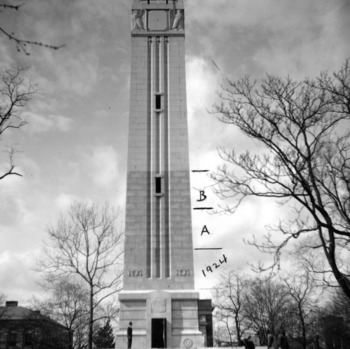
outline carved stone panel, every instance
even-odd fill
[[[152,313],[164,313],[166,312],[167,304],[166,299],[156,299],[152,301],[151,305],[151,309]]]
[[[167,11],[155,10],[153,11],[149,11],[148,14],[148,29],[152,31],[163,31],[168,29],[168,15]]]
[[[191,275],[190,272],[190,270],[188,269],[181,269],[176,271],[176,276],[178,276],[187,277]]]
[[[188,338],[185,338],[183,342],[185,346],[186,349],[188,349],[192,347],[193,346],[193,342],[192,339]]]
[[[143,275],[143,271],[141,270],[129,270],[129,272],[128,276],[131,277],[142,277]]]
[[[174,30],[183,30],[184,28],[184,15],[183,10],[174,10],[176,11],[172,11],[172,22],[171,29]]]
[[[145,30],[145,24],[144,26],[145,19],[146,10],[132,10],[131,19],[131,30],[134,31],[141,31]]]

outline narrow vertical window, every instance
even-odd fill
[[[16,346],[17,338],[17,334],[12,330],[11,329],[7,336],[7,346],[10,347],[14,347]]]
[[[156,94],[155,97],[155,109],[157,110],[161,110],[162,108],[162,99],[160,94]]]
[[[33,335],[31,331],[26,330],[24,334],[24,346],[29,346],[31,347],[33,343]]]
[[[161,177],[155,177],[155,191],[156,195],[158,195],[162,194],[161,181]]]

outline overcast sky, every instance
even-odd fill
[[[64,212],[74,200],[102,203],[107,200],[120,209],[120,225],[124,224],[130,61],[130,20],[131,0],[26,0],[20,11],[3,11],[0,15],[0,25],[20,37],[65,46],[58,51],[36,47],[29,48],[30,56],[17,51],[14,43],[0,35],[0,62],[2,69],[20,62],[29,66],[28,77],[38,85],[39,91],[21,115],[30,123],[19,131],[9,133],[1,139],[1,150],[10,145],[19,150],[15,160],[24,178],[12,177],[0,182],[0,291],[24,304],[32,295],[39,296],[42,292],[36,283],[38,277],[33,268],[39,255],[47,225],[55,223],[60,212]],[[216,149],[223,146],[240,151],[257,147],[231,126],[221,124],[216,117],[208,112],[217,99],[216,92],[225,76],[235,79],[248,74],[255,78],[263,77],[267,73],[300,78],[317,75],[322,70],[337,70],[350,54],[350,0],[184,0],[186,11],[186,57],[188,112],[191,169],[204,169],[213,170],[221,163]],[[221,271],[217,271],[204,279],[201,269],[220,258],[223,252],[228,258],[226,269],[244,268],[250,262],[266,259],[253,248],[244,244],[241,239],[263,234],[265,225],[276,222],[280,214],[274,202],[249,200],[232,216],[216,216],[193,212],[193,227],[194,247],[223,247],[222,252],[194,252],[197,288],[211,288]],[[203,189],[211,184],[205,174],[192,174],[192,203],[196,203],[198,196],[196,189]],[[218,201],[208,189],[208,202],[217,207]],[[211,234],[200,235],[205,224]],[[4,158],[0,156],[0,170],[4,165]]]

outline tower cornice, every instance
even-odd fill
[[[131,15],[131,31],[133,36],[154,35],[170,35],[174,34],[174,36],[184,35],[185,24],[184,15],[184,8],[182,0],[134,0]]]
[[[149,10],[156,9],[160,9],[158,10],[165,9],[163,10],[169,9],[167,10],[176,9],[184,9],[184,5],[182,0],[134,0],[133,2],[132,9],[151,9]]]
[[[132,32],[132,36],[139,37],[149,37],[150,35],[155,36],[160,36],[175,37],[184,36],[185,34],[183,30],[179,30],[181,31],[151,31],[153,32],[147,31],[140,31]]]

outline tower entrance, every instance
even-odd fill
[[[152,348],[167,348],[166,341],[166,319],[164,318],[153,318],[152,321],[151,331],[152,333]]]

